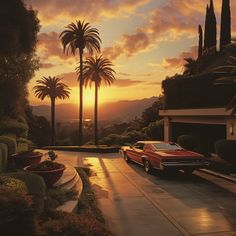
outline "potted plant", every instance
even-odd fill
[[[21,152],[11,155],[11,157],[16,165],[17,168],[23,168],[30,165],[35,164],[41,163],[40,162],[43,155],[41,152],[30,150],[32,151],[27,151]]]
[[[49,159],[48,159],[37,164],[35,164],[25,167],[25,171],[26,170],[39,175],[43,178],[45,182],[48,187],[53,187],[54,184],[59,180],[63,173],[66,168],[65,165],[57,162],[55,162],[55,160],[57,157],[57,156],[53,151],[49,151],[48,153]]]

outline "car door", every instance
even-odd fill
[[[150,162],[152,166],[152,167],[156,168],[160,168],[160,160],[159,156],[155,153],[155,149],[153,148],[151,144],[147,145],[146,144],[144,151],[144,155]]]
[[[142,163],[142,157],[144,149],[144,143],[136,143],[133,147],[133,154],[132,152],[133,157],[134,158],[132,158],[135,162],[143,164]]]

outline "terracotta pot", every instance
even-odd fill
[[[38,152],[23,152],[21,153],[14,154],[10,157],[12,157],[18,169],[19,168],[23,168],[30,165],[35,164],[41,163],[40,162],[43,155],[42,153]]]
[[[40,175],[44,180],[48,188],[49,187],[53,187],[54,184],[59,180],[63,173],[66,168],[63,164],[63,167],[59,168],[60,169],[48,170],[31,170],[32,166],[28,166],[25,168],[24,169],[33,173],[36,174]]]

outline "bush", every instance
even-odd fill
[[[5,175],[1,176],[0,177],[0,191],[9,191],[22,193],[27,193],[28,191],[28,190],[24,182],[20,180],[13,178],[9,176],[3,176]]]
[[[22,181],[26,184],[29,194],[33,196],[33,206],[32,206],[34,209],[36,214],[41,214],[44,208],[44,200],[46,193],[46,186],[44,181],[42,177],[38,175],[30,173],[18,172],[16,173],[11,173],[3,174],[17,179],[18,179]]]
[[[78,197],[78,192],[75,188],[69,189],[55,188],[51,188],[53,189],[48,189],[46,196],[45,207],[47,209],[57,208],[59,206],[70,200],[76,200]]]
[[[227,161],[233,164],[236,164],[236,141],[234,140],[226,140],[222,139],[224,140],[218,140],[215,144],[215,152],[216,152],[218,156]]]
[[[188,150],[192,150],[193,151],[197,146],[197,142],[195,137],[191,135],[182,135],[178,137],[177,142],[180,146]]]
[[[6,118],[1,119],[0,124],[0,133],[1,135],[8,134],[14,134],[18,137],[21,137],[26,138],[28,134],[28,129],[29,129],[27,124],[25,120],[21,117],[17,120],[18,119],[13,119],[8,117],[4,117]]]
[[[41,234],[44,235],[56,236],[79,235],[84,235],[97,236],[101,235],[106,236],[111,236],[112,234],[106,230],[103,224],[98,221],[90,214],[81,214],[79,215],[62,212],[50,211],[52,212],[47,212],[47,218],[45,219],[43,224],[41,228]]]
[[[163,120],[160,121],[152,122],[148,125],[148,127],[143,128],[143,130],[147,136],[154,140],[163,140],[164,138],[164,127]]]
[[[16,139],[8,136],[0,136],[0,143],[6,144],[8,148],[8,155],[11,155],[16,153],[17,152],[17,148]]]
[[[4,171],[6,171],[7,167],[8,154],[8,150],[7,145],[0,143],[0,173]]]
[[[111,134],[106,137],[102,138],[104,139],[99,140],[99,144],[114,145],[124,145],[127,143],[134,143],[141,140],[149,140],[150,138],[144,133],[139,131],[133,130],[131,131],[130,131],[121,135],[115,134]]]
[[[0,207],[1,211],[0,212],[0,229],[1,235],[15,236],[16,235],[33,236],[37,235],[36,232],[36,224],[34,215],[33,211],[31,207],[32,203],[31,197],[23,193],[16,192],[11,190],[5,191],[7,190],[0,190]]]

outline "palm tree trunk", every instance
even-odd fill
[[[53,98],[51,98],[51,145],[54,145],[55,143],[55,99]]]
[[[80,73],[79,90],[79,121],[79,145],[82,145],[83,143],[83,51],[80,51]]]
[[[94,114],[94,135],[95,145],[98,145],[98,85],[96,81],[95,83],[95,99]]]

